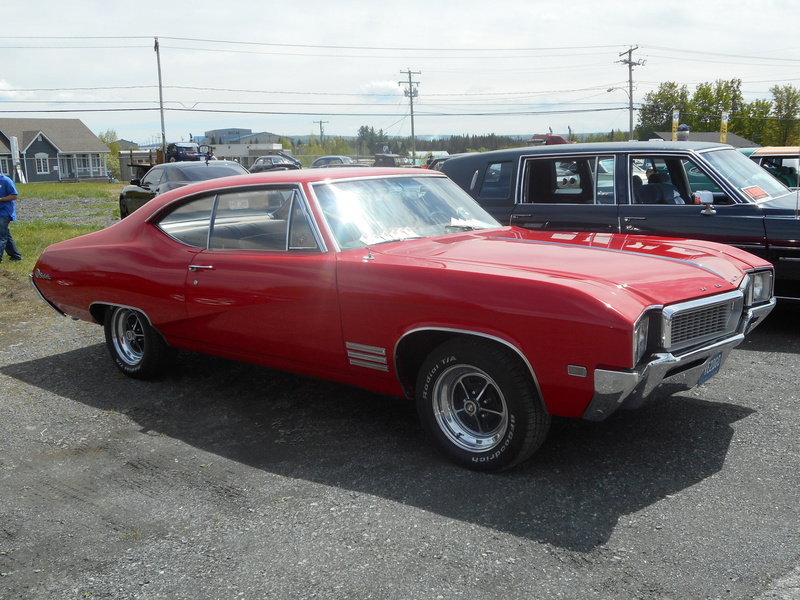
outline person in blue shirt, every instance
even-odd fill
[[[7,253],[11,261],[18,261],[23,259],[17,248],[9,229],[10,222],[16,220],[15,203],[18,196],[17,190],[12,180],[7,176],[0,172],[0,262],[2,262],[3,252]]]

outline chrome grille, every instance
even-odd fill
[[[664,309],[663,316],[662,342],[666,350],[674,351],[694,346],[701,343],[733,334],[737,329],[743,310],[743,296],[740,291],[729,293],[670,306]]]

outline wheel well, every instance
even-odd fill
[[[89,309],[89,311],[92,316],[99,324],[103,325],[105,321],[105,316],[107,311],[110,307],[109,305],[101,304],[92,304]]]
[[[395,361],[398,377],[407,397],[414,399],[417,376],[424,362],[428,356],[436,347],[449,340],[460,337],[478,339],[487,344],[492,344],[512,353],[524,366],[523,370],[527,375],[530,384],[541,399],[541,393],[532,371],[532,367],[523,358],[516,348],[495,338],[473,333],[447,330],[421,330],[409,334],[402,338],[395,349]]]

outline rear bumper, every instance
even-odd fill
[[[717,367],[724,363],[733,349],[743,341],[744,337],[768,315],[775,305],[775,299],[768,303],[744,312],[737,332],[727,338],[684,353],[661,353],[653,355],[652,360],[638,369],[628,371],[594,370],[594,395],[583,415],[584,420],[601,421],[619,409],[635,409],[656,398],[695,387],[708,369]]]

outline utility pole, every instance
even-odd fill
[[[408,75],[408,82],[402,81],[398,82],[399,85],[407,84],[408,87],[404,90],[404,95],[409,98],[410,109],[411,127],[412,156],[412,160],[416,160],[415,138],[414,123],[414,97],[418,96],[418,88],[419,82],[412,81],[412,75],[421,74],[421,72],[412,72],[410,68],[406,71],[400,71]]]
[[[328,123],[328,121],[324,121],[320,120],[321,121],[314,121],[314,123],[318,123],[320,128],[320,145],[321,147],[324,143],[324,131],[323,124]]]
[[[628,66],[629,73],[628,82],[629,112],[629,140],[634,140],[633,113],[633,68],[636,66],[643,66],[646,62],[641,60],[635,61],[632,60],[632,53],[639,48],[638,46],[629,48],[630,49],[618,55],[621,57],[627,54],[627,58],[617,61]]]
[[[166,142],[165,127],[164,114],[163,97],[162,80],[160,56],[160,48],[158,38],[155,37],[154,51],[156,52],[158,73],[159,99],[160,110],[161,130],[161,134],[162,154],[164,161],[166,158]]]

